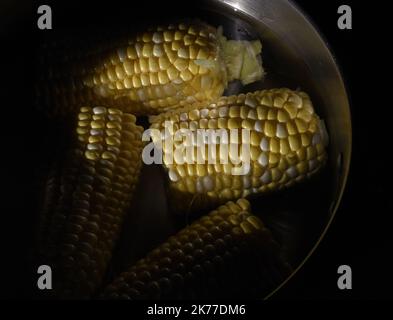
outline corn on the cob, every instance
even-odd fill
[[[155,114],[172,107],[196,101],[212,101],[221,96],[229,80],[239,79],[246,84],[260,79],[263,75],[260,55],[261,45],[259,41],[227,41],[221,31],[201,22],[192,22],[153,28],[123,41],[114,42],[102,48],[91,49],[87,52],[67,52],[66,48],[52,54],[50,47],[45,49],[51,53],[44,61],[49,66],[39,71],[40,77],[37,88],[38,105],[46,109],[53,115],[70,113],[85,104],[98,104],[108,106],[115,106],[123,111],[138,115]]]
[[[58,171],[48,180],[46,197],[39,248],[43,261],[52,266],[55,276],[54,290],[57,296],[63,298],[85,298],[92,294],[100,284],[105,272],[125,214],[131,199],[139,174],[141,163],[140,153],[142,148],[141,134],[143,128],[136,126],[134,115],[124,113],[117,109],[81,107],[76,130],[77,137],[74,145]]]
[[[197,201],[210,201],[216,205],[231,200],[262,192],[284,188],[302,180],[318,171],[325,162],[327,155],[325,149],[327,142],[327,134],[322,122],[315,113],[311,101],[306,93],[282,89],[273,89],[221,98],[213,104],[194,104],[154,116],[150,116],[151,129],[158,129],[162,134],[152,134],[153,141],[162,152],[164,165],[167,169],[172,191],[178,199],[191,199],[196,196]],[[221,141],[210,141],[210,145],[198,145],[197,134],[200,129],[219,130],[212,133],[227,133],[219,137]],[[240,148],[231,141],[231,129],[248,129],[250,134],[249,138],[244,138],[240,131],[236,134]],[[249,171],[235,172],[249,160]],[[188,136],[182,136],[182,132],[187,132]],[[166,129],[168,122],[171,127]],[[235,163],[241,160],[245,163]],[[231,150],[232,144],[236,147]]]
[[[280,256],[278,244],[274,240],[270,232],[257,217],[250,213],[250,203],[244,199],[239,199],[237,203],[229,202],[213,211],[184,229],[147,255],[128,270],[120,275],[112,284],[107,287],[102,296],[106,298],[121,299],[178,298],[207,298],[262,297],[275,287],[288,276],[291,268]]]

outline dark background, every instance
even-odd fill
[[[297,274],[278,292],[270,299],[356,299],[393,298],[390,288],[393,283],[392,268],[392,199],[390,195],[391,171],[390,156],[391,140],[390,96],[383,83],[391,83],[385,58],[389,53],[390,30],[386,26],[391,21],[383,19],[383,2],[337,1],[296,1],[315,23],[330,45],[341,68],[350,95],[353,131],[353,149],[351,169],[346,190],[338,212],[327,234],[316,251]],[[31,239],[31,228],[34,218],[29,212],[29,205],[33,202],[37,186],[33,183],[34,177],[29,158],[35,154],[34,143],[36,132],[28,132],[20,129],[29,126],[29,107],[31,103],[34,57],[34,38],[37,34],[36,11],[39,4],[50,4],[55,14],[57,4],[48,1],[34,3],[10,1],[2,1],[0,5],[2,17],[0,24],[1,46],[1,127],[1,159],[6,162],[2,165],[2,192],[0,228],[1,251],[0,298],[30,298],[24,288],[36,281],[28,263],[28,249]],[[130,1],[125,4],[95,2],[93,8],[104,13],[106,6],[118,6],[119,17],[131,19],[144,13],[139,7],[143,5],[149,16],[161,14],[154,10],[154,4],[146,4]],[[353,273],[353,290],[340,291],[337,287],[337,267],[343,264],[351,265]],[[338,30],[337,25],[337,7],[342,4],[351,5],[353,13],[353,30]],[[54,29],[56,23],[72,23],[77,27],[84,24],[83,19],[76,11],[61,21],[54,19]],[[92,10],[90,19],[103,18]],[[176,3],[185,7],[188,1]]]

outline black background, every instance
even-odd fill
[[[392,268],[392,199],[390,194],[391,172],[390,150],[391,146],[390,95],[387,87],[391,82],[387,65],[391,35],[389,20],[384,20],[383,13],[389,11],[385,2],[337,1],[295,1],[315,23],[330,45],[341,68],[350,95],[353,131],[353,149],[351,169],[346,190],[338,212],[327,234],[316,251],[297,274],[278,292],[270,299],[356,299],[393,298],[390,288],[393,283]],[[35,270],[30,270],[27,248],[31,239],[31,225],[33,218],[29,213],[29,205],[34,197],[33,171],[29,166],[29,157],[34,154],[34,133],[19,129],[29,125],[29,106],[31,99],[34,37],[37,33],[36,21],[38,4],[50,4],[54,13],[54,23],[70,23],[83,26],[83,17],[76,11],[56,22],[56,9],[59,5],[48,1],[35,3],[8,1],[2,1],[0,5],[2,17],[0,25],[2,63],[0,76],[2,80],[1,93],[1,159],[6,162],[1,167],[2,200],[0,213],[1,243],[0,261],[2,270],[0,276],[1,298],[29,298],[27,287],[37,280],[33,277]],[[130,19],[141,12],[140,5],[151,10],[155,2],[143,3],[132,1],[121,4],[92,2],[91,16],[104,11],[107,6],[118,6],[120,17]],[[338,30],[337,25],[337,7],[342,4],[350,4],[353,12],[353,30]],[[341,291],[337,287],[337,267],[343,264],[351,265],[353,273],[353,289]],[[187,7],[188,0],[176,4]],[[87,2],[83,2],[83,6],[88,7]]]

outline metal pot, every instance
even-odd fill
[[[314,223],[309,224],[305,221],[290,224],[291,219],[277,223],[272,225],[286,225],[291,227],[303,225],[300,229],[307,234],[307,240],[299,241],[305,245],[301,250],[299,247],[289,254],[289,258],[297,268],[295,272],[300,268],[317,247],[327,230],[334,217],[340,202],[345,186],[349,170],[351,158],[352,134],[350,109],[346,90],[340,70],[326,41],[308,17],[292,2],[285,0],[216,0],[208,2],[214,12],[226,12],[232,16],[231,35],[239,35],[239,31],[250,26],[262,40],[264,49],[264,62],[268,73],[266,82],[262,84],[255,84],[261,88],[288,85],[301,88],[310,94],[318,113],[325,121],[330,138],[329,149],[329,163],[319,182],[314,181],[318,187],[317,191],[306,188],[310,197],[317,196],[319,200],[308,202],[306,193],[304,206],[297,204],[295,211],[311,211],[316,215]],[[264,204],[262,198],[259,203],[263,211]],[[316,195],[323,191],[324,196]],[[284,241],[291,242],[290,237]],[[311,218],[306,214],[303,218]],[[279,201],[280,194],[275,199]],[[282,218],[276,216],[273,220]],[[307,191],[298,189],[293,191]]]
[[[305,183],[285,191],[255,198],[251,202],[254,214],[260,215],[282,246],[285,257],[297,271],[315,249],[328,228],[340,203],[348,174],[351,156],[351,119],[347,94],[341,74],[334,58],[323,38],[310,21],[295,4],[285,0],[205,0],[192,5],[186,4],[173,10],[170,2],[166,3],[161,10],[149,11],[149,22],[144,15],[130,20],[120,19],[119,15],[130,16],[126,9],[117,13],[113,20],[97,20],[97,26],[103,21],[115,29],[120,20],[131,30],[133,25],[155,23],[150,19],[186,18],[190,16],[204,20],[215,26],[223,25],[225,36],[234,39],[248,39],[261,38],[263,45],[263,61],[267,74],[266,80],[242,87],[236,82],[227,89],[226,94],[250,91],[274,87],[300,88],[310,94],[317,112],[325,121],[330,139],[328,154],[329,162],[325,169],[316,177]],[[157,166],[145,166],[130,217],[125,224],[123,233],[113,258],[110,273],[114,274],[124,270],[128,265],[144,255],[155,246],[163,241],[177,229],[176,222],[167,209],[165,193],[165,178]],[[68,12],[76,12],[71,5]],[[106,5],[102,16],[106,17]],[[85,17],[80,12],[81,22]],[[77,18],[75,26],[80,26]],[[140,5],[149,7],[150,3]],[[186,219],[179,224],[186,224]]]
[[[187,17],[191,9],[193,16],[217,26],[222,25],[225,35],[232,39],[250,39],[261,38],[263,45],[263,63],[267,73],[266,80],[242,87],[237,83],[231,84],[224,94],[230,94],[274,87],[300,88],[310,94],[317,112],[326,123],[330,139],[328,154],[329,158],[328,165],[317,177],[301,185],[282,192],[259,197],[252,200],[253,213],[260,215],[282,245],[284,257],[295,267],[292,275],[298,270],[317,247],[327,230],[338,208],[345,186],[350,166],[352,133],[350,111],[347,93],[339,68],[326,42],[311,21],[294,3],[284,0],[211,0],[201,2],[194,8],[187,7],[187,13],[176,11],[175,17]],[[159,169],[150,166],[144,168],[146,178],[143,178],[134,212],[138,212],[137,218],[129,222],[129,229],[137,222],[143,229],[136,233],[123,234],[115,263],[119,271],[124,266],[164,239],[175,230],[173,219],[166,209],[165,184],[159,174]],[[151,201],[150,194],[155,194],[156,201]],[[187,216],[180,224],[187,224]],[[169,13],[173,14],[173,8],[168,8]],[[125,256],[126,251],[134,253]]]

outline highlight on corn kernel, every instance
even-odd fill
[[[324,166],[327,157],[326,148],[328,140],[326,129],[317,115],[307,94],[287,89],[274,89],[247,93],[236,96],[222,97],[212,104],[191,105],[150,117],[151,124],[150,135],[154,142],[144,147],[143,156],[144,163],[152,163],[151,152],[167,170],[171,187],[186,194],[202,193],[211,198],[217,198],[221,201],[234,200],[236,196],[227,196],[230,190],[239,190],[242,197],[288,187],[311,176]],[[241,176],[240,183],[236,186],[224,183],[225,179],[234,180],[235,175]],[[277,96],[281,98],[273,100]]]
[[[53,29],[40,33],[33,61],[36,67],[31,125],[36,147],[29,166],[35,169],[32,195],[34,207],[30,261],[33,266],[46,265],[51,271],[50,290],[43,285],[30,289],[31,297],[42,299],[95,299],[158,300],[239,299],[262,300],[279,292],[311,254],[335,215],[345,185],[350,159],[350,120],[345,89],[335,61],[323,39],[300,9],[284,0],[281,7],[275,1],[252,1],[253,7],[248,6],[246,1],[203,0],[174,7],[169,1],[138,14],[131,2],[123,8],[108,6],[102,16],[93,14],[91,6],[85,10],[86,16],[73,27],[60,24],[57,17],[73,7],[52,5]],[[257,13],[271,8],[283,19],[269,19]]]
[[[145,164],[160,164],[171,165],[175,163],[180,165],[185,164],[189,165],[192,164],[225,164],[231,163],[239,166],[232,168],[231,175],[244,175],[248,173],[250,169],[250,129],[201,129],[191,130],[185,127],[174,132],[174,122],[165,120],[164,129],[160,131],[157,129],[148,129],[143,133],[142,138],[145,141],[154,140],[145,146],[142,155],[142,159]],[[177,179],[175,173],[170,174],[171,181]]]

